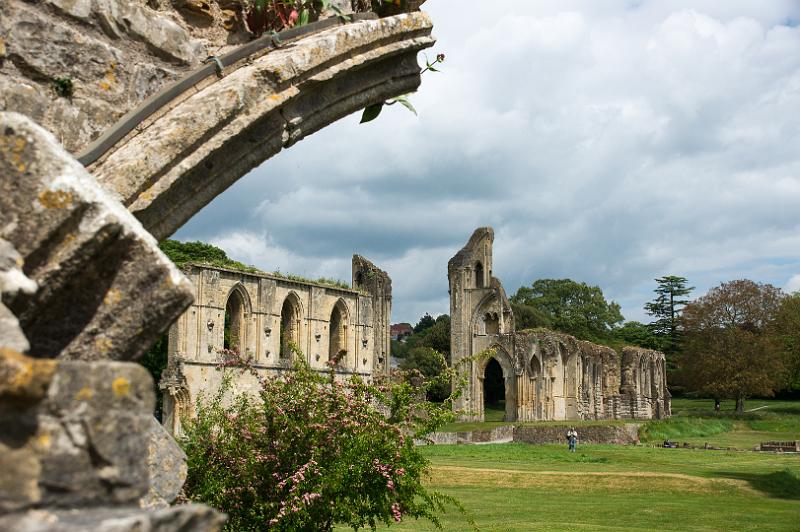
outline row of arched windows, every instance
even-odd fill
[[[247,342],[246,335],[247,305],[241,288],[236,287],[231,292],[226,303],[223,342],[224,348],[240,352]],[[280,343],[279,358],[291,358],[293,345],[299,346],[301,342],[300,334],[303,317],[299,298],[293,291],[285,299],[281,307],[279,335]],[[332,309],[329,322],[329,337],[328,360],[340,361],[347,355],[349,315],[344,301],[340,298]]]

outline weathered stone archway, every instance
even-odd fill
[[[374,20],[365,20],[337,27],[307,37],[254,59],[242,62],[216,82],[180,99],[128,135],[90,169],[96,180],[120,198],[123,203],[158,240],[166,238],[215,197],[252,169],[285,148],[339,119],[372,104],[416,90],[420,83],[420,71],[416,56],[419,51],[433,45],[432,24],[427,14],[417,12]]]
[[[496,345],[490,349],[491,355],[485,357],[478,361],[477,376],[479,384],[478,389],[478,402],[477,406],[479,414],[479,418],[482,422],[485,418],[485,409],[484,384],[487,368],[492,361],[496,362],[502,370],[504,384],[505,402],[505,416],[504,421],[516,421],[517,417],[517,378],[512,358],[502,346]]]

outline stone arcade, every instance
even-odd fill
[[[450,295],[452,361],[455,365],[461,362],[468,386],[455,408],[464,412],[463,419],[483,421],[484,417],[485,378],[490,371],[502,372],[506,421],[631,418],[641,419],[660,418],[670,416],[670,396],[666,386],[664,353],[640,348],[625,347],[621,356],[610,348],[578,340],[571,336],[546,330],[516,331],[512,310],[502,284],[492,274],[492,250],[494,234],[492,228],[478,228],[467,243],[448,263]]]
[[[211,394],[218,389],[223,374],[215,370],[223,347],[232,349],[253,360],[253,366],[266,375],[278,375],[293,365],[290,342],[299,347],[311,367],[320,371],[326,370],[328,361],[339,360],[334,367],[336,375],[343,379],[355,374],[369,380],[373,375],[388,373],[389,325],[391,309],[391,280],[387,274],[362,257],[355,255],[352,262],[352,289],[258,273],[250,273],[202,265],[189,265],[184,270],[194,287],[195,303],[173,324],[169,334],[169,366],[159,385],[164,392],[164,424],[171,433],[180,432],[180,418],[192,414],[192,406],[200,393]],[[257,381],[250,374],[238,374],[234,385],[236,393],[257,390]]]

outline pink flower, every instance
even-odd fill
[[[396,503],[396,502],[392,504],[391,509],[395,521],[399,523],[402,519],[402,512],[400,511],[400,507],[398,503]]]

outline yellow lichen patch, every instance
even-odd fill
[[[40,204],[44,207],[50,209],[61,209],[70,206],[73,200],[73,195],[71,191],[55,190],[45,190],[40,193],[38,197]]]
[[[22,158],[22,153],[27,144],[25,138],[19,136],[7,137],[0,136],[0,152],[6,153],[10,154],[9,158],[12,165],[21,173],[25,171],[27,167]]]
[[[0,398],[17,399],[31,399],[38,400],[45,396],[56,367],[56,362],[52,360],[35,359],[24,355],[8,348],[0,348]]]
[[[112,348],[113,344],[110,339],[104,338],[99,338],[95,340],[95,346],[99,353],[104,355],[108,353],[108,351]]]
[[[82,401],[86,401],[91,400],[94,394],[93,390],[88,386],[81,388],[75,396],[76,400]]]
[[[106,294],[104,298],[104,305],[112,305],[116,304],[120,302],[122,298],[121,292],[117,289],[111,288]]]
[[[4,58],[6,55],[6,47],[4,38],[0,37],[0,58]]]
[[[129,395],[130,391],[130,381],[123,377],[117,377],[112,383],[112,390],[115,396],[120,397]]]
[[[108,69],[105,73],[103,80],[99,82],[100,88],[104,90],[109,90],[116,84],[117,80],[115,73],[116,63],[111,63]]]
[[[152,200],[154,196],[154,191],[153,193],[152,189],[149,189],[144,191],[137,197],[137,201],[139,201],[148,202]]]
[[[51,435],[47,432],[40,432],[36,437],[36,445],[40,451],[47,451],[50,447],[52,440]]]

